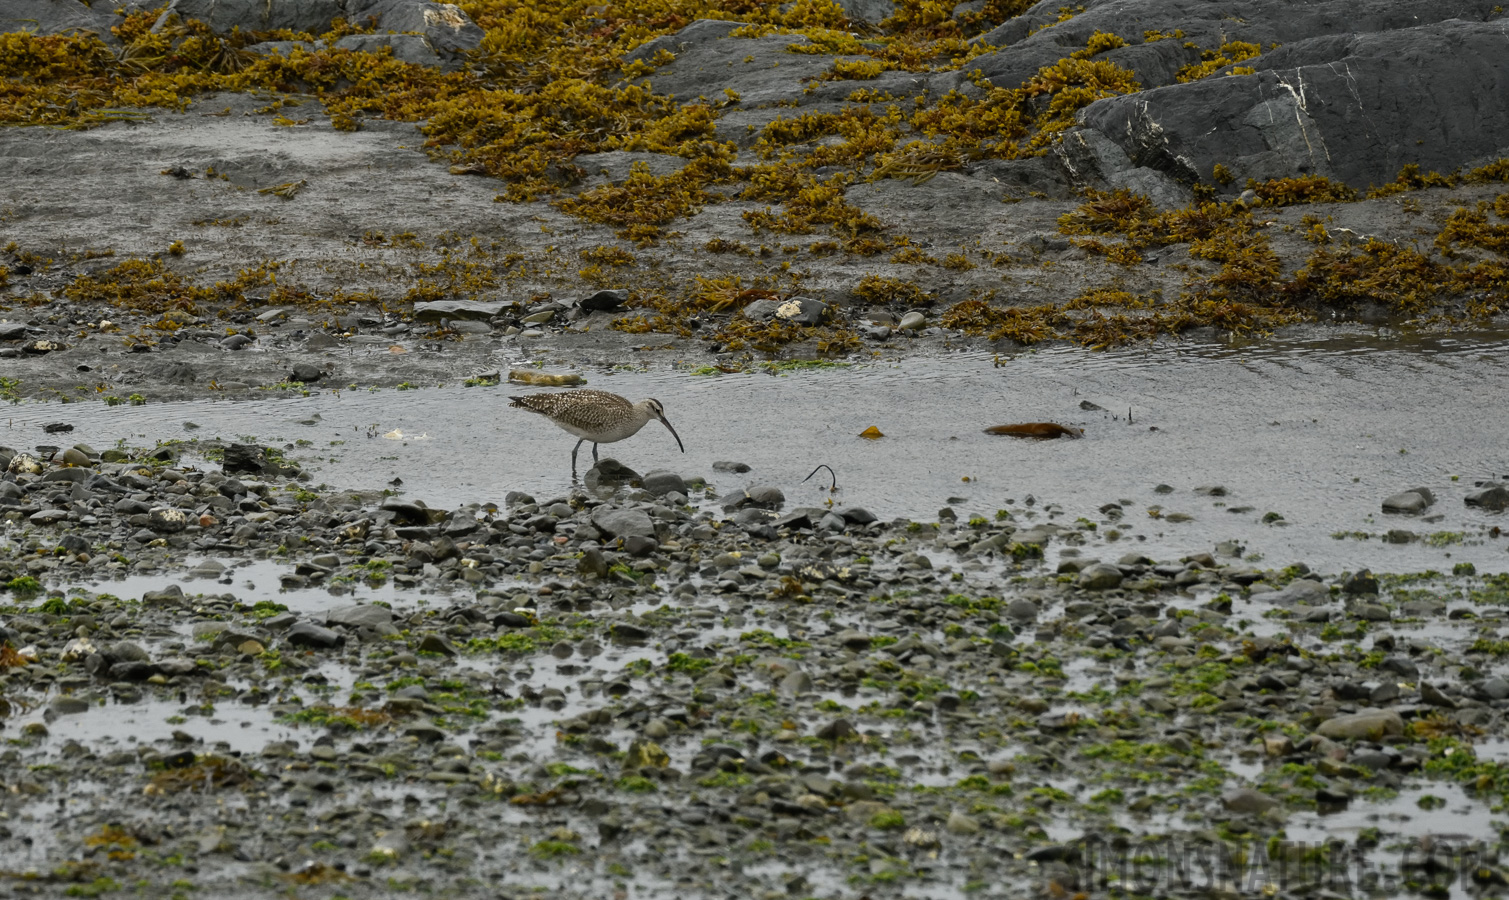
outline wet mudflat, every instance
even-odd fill
[[[1164,895],[1364,893],[1473,897],[1504,883],[1492,810],[1509,799],[1506,542],[1499,513],[1463,502],[1500,474],[1506,424],[1482,411],[1504,392],[1502,344],[1491,338],[1420,346],[1367,342],[1161,349],[1157,354],[1047,351],[1005,359],[969,355],[790,372],[583,371],[592,387],[660,399],[688,446],[685,458],[657,425],[603,452],[638,471],[607,464],[569,483],[570,436],[505,404],[509,385],[315,393],[308,397],[122,406],[25,403],[7,408],[0,550],[4,638],[0,874],[17,895],[390,896],[405,889],[454,896],[1024,897],[1121,888]],[[1048,420],[1085,429],[1084,439],[1034,442],[983,434],[986,426]],[[1434,501],[1418,515],[1384,515],[1385,496],[1426,487]],[[840,492],[800,480],[820,461],[837,471]]]

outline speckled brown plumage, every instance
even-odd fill
[[[633,404],[622,396],[599,390],[584,389],[571,391],[510,397],[513,406],[522,408],[544,415],[563,427],[568,425],[585,432],[599,433],[628,422],[633,418]]]
[[[563,392],[510,397],[514,406],[544,415],[561,428],[580,438],[572,453],[573,479],[576,473],[576,457],[582,442],[593,441],[593,460],[598,462],[598,444],[623,440],[635,434],[652,418],[658,418],[670,431],[684,454],[684,445],[664,414],[664,409],[658,400],[648,399],[633,403],[621,396],[603,391],[587,389]]]

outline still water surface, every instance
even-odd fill
[[[1061,507],[1065,517],[1107,522],[1099,507],[1123,501],[1123,546],[1159,559],[1210,549],[1217,540],[1234,539],[1275,567],[1302,560],[1325,572],[1368,566],[1381,571],[1411,571],[1473,561],[1483,573],[1509,570],[1506,540],[1484,534],[1506,517],[1463,506],[1475,483],[1509,476],[1509,331],[1444,338],[1403,338],[1361,334],[1237,345],[1196,343],[1099,353],[1064,347],[1006,357],[964,354],[774,375],[764,372],[699,376],[673,365],[642,371],[584,371],[590,386],[636,398],[658,397],[687,446],[685,457],[658,422],[603,452],[642,472],[661,467],[707,478],[724,498],[750,485],[778,485],[794,507],[828,500],[827,486],[801,480],[821,462],[837,471],[840,504],[862,505],[881,516],[934,520],[946,504],[961,516],[984,515],[1029,497]],[[507,396],[540,389],[506,386],[322,392],[306,398],[277,395],[112,408],[97,404],[30,403],[8,408],[0,422],[0,443],[15,447],[82,441],[100,449],[124,439],[133,445],[171,439],[248,437],[279,446],[308,441],[288,450],[320,483],[375,490],[400,477],[407,496],[441,507],[502,500],[513,489],[547,499],[569,491],[571,437],[540,417],[508,406]],[[1041,420],[1083,427],[1085,439],[1038,442],[984,434],[988,426]],[[1435,490],[1434,521],[1384,516],[1381,499],[1415,485]],[[1380,536],[1398,527],[1435,539],[1402,545],[1384,543]],[[57,420],[76,425],[72,435],[44,435],[39,426]],[[713,471],[718,459],[752,465],[744,476]],[[1210,484],[1227,488],[1224,498],[1194,492]],[[857,435],[873,425],[886,437],[868,442]],[[1288,524],[1264,524],[1271,511]]]

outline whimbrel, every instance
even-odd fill
[[[616,442],[634,435],[652,418],[657,418],[668,428],[684,454],[684,446],[665,416],[663,407],[658,400],[648,399],[633,403],[621,396],[607,392],[587,389],[563,392],[510,397],[514,406],[544,415],[561,428],[580,438],[572,453],[572,474],[575,479],[577,454],[582,443],[592,441],[594,463],[598,462],[598,444]]]

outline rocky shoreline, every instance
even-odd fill
[[[1179,560],[1153,561],[1106,544],[1121,509],[1107,505],[1102,522],[1069,521],[1051,504],[1016,505],[985,518],[941,510],[937,522],[881,521],[862,508],[787,508],[774,487],[726,495],[666,471],[640,476],[608,460],[562,497],[509,496],[505,508],[428,509],[419,499],[309,487],[295,465],[262,447],[232,443],[189,459],[172,450],[61,450],[56,463],[9,452],[0,503],[4,523],[4,837],[0,869],[20,895],[99,896],[134,885],[153,894],[379,896],[414,888],[455,896],[886,896],[912,889],[938,896],[1024,897],[1099,888],[1107,857],[1167,844],[1230,853],[1257,844],[1275,860],[1364,860],[1400,885],[1457,876],[1460,849],[1391,814],[1328,848],[1269,839],[1309,817],[1389,812],[1410,796],[1470,817],[1502,802],[1509,775],[1491,748],[1509,702],[1503,670],[1505,578],[1470,571],[1384,575],[1257,569],[1228,544]],[[1478,856],[1460,876],[1487,890],[1503,882],[1493,832],[1467,828]],[[1047,544],[1062,548],[1052,571],[1041,561]],[[114,594],[115,578],[151,588]]]
[[[1509,128],[1499,67],[1507,20],[1491,0],[1440,3],[1328,2],[1296,11],[1287,3],[1096,2],[1070,10],[1054,3],[806,2],[785,11],[712,2],[668,16],[606,6],[587,16],[552,2],[516,34],[509,4],[356,3],[258,4],[178,0],[167,8],[28,1],[17,15],[0,122],[22,126],[0,132],[0,359],[8,360],[8,394],[195,394],[291,381],[294,361],[352,381],[327,359],[354,356],[388,380],[387,349],[429,354],[461,343],[619,364],[654,351],[721,366],[761,359],[865,359],[964,345],[1005,352],[1061,341],[1097,348],[1191,334],[1262,334],[1299,324],[1364,323],[1444,330],[1503,321]],[[411,360],[392,365],[393,380],[446,369]]]

